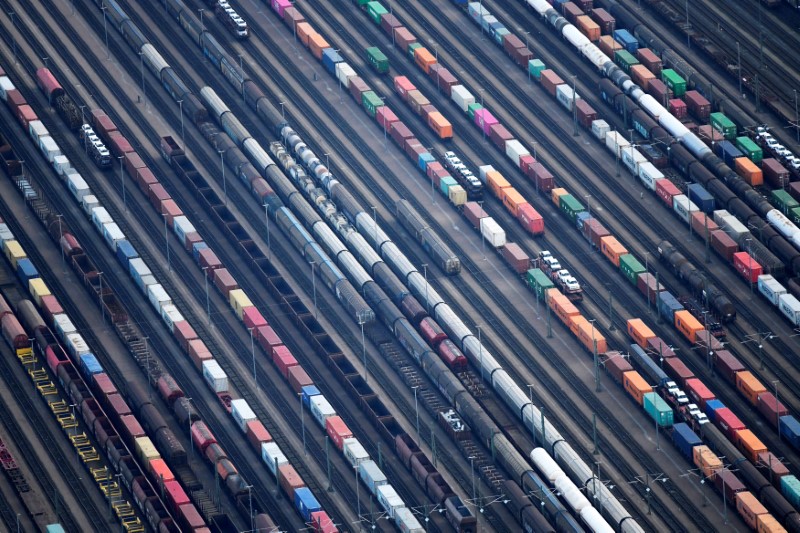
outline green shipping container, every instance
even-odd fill
[[[376,25],[380,25],[382,16],[389,13],[386,9],[380,2],[376,1],[371,1],[366,4],[366,8],[368,15]]]
[[[786,475],[781,478],[781,492],[792,506],[796,508],[800,505],[800,482],[795,475]]]
[[[800,207],[797,207],[790,209],[788,214],[787,215],[788,218],[796,225],[800,226]]]
[[[661,73],[662,80],[677,98],[683,96],[686,92],[686,81],[672,69],[664,69]]]
[[[442,193],[447,197],[449,197],[449,193],[450,187],[454,187],[458,184],[456,180],[450,176],[445,176],[440,181],[440,188]]]
[[[469,104],[467,112],[470,120],[474,120],[474,116],[476,111],[483,108],[482,104],[478,103],[471,103],[473,104]]]
[[[423,46],[420,43],[416,42],[412,43],[408,46],[408,53],[409,57],[413,60],[415,59],[415,50]]]
[[[672,427],[674,420],[674,413],[671,407],[655,392],[645,393],[643,404],[645,410],[652,419],[661,427]]]
[[[370,116],[374,117],[378,108],[384,105],[380,97],[373,91],[367,91],[362,94],[362,103],[364,107]]]
[[[621,271],[632,285],[637,286],[638,276],[646,272],[645,267],[631,254],[625,254],[620,257],[620,269]]]
[[[386,73],[389,69],[389,64],[388,59],[378,47],[370,47],[366,49],[367,59],[375,70],[379,73]]]
[[[527,270],[526,281],[529,287],[534,290],[539,300],[545,301],[545,294],[548,289],[556,287],[554,284],[541,269],[536,268],[536,269]]]
[[[356,0],[359,7],[363,8],[372,0]]]
[[[546,69],[545,63],[539,59],[531,59],[528,63],[529,74],[533,76],[535,79],[539,80],[541,76],[541,72]]]
[[[560,208],[569,218],[571,222],[575,223],[578,213],[585,211],[585,207],[576,199],[570,194],[566,194],[559,197],[559,204]]]
[[[626,72],[630,72],[631,67],[635,65],[640,64],[640,61],[629,52],[626,49],[616,50],[615,59],[619,66]]]
[[[786,191],[781,189],[771,191],[771,203],[777,207],[783,214],[788,215],[789,211],[795,208],[800,207],[800,203],[796,200]]]
[[[731,140],[735,138],[737,131],[736,125],[721,112],[710,113],[710,122],[712,127],[721,133],[722,133],[726,140]]]
[[[753,163],[760,164],[763,157],[763,150],[751,139],[748,137],[742,136],[736,138],[736,145]]]
[[[497,44],[502,46],[504,36],[509,34],[510,32],[507,28],[503,27],[502,28],[498,28],[495,32],[495,36],[494,36],[497,43]]]

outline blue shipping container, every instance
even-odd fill
[[[17,274],[26,286],[30,279],[38,278],[39,276],[38,272],[31,260],[27,258],[23,258],[18,260],[17,265]]]
[[[65,533],[65,531],[61,524],[55,523],[53,524],[48,524],[46,527],[46,533]]]
[[[648,381],[653,381],[656,386],[662,386],[667,382],[672,380],[669,377],[651,357],[637,344],[630,345],[632,361],[638,365],[648,379]]]
[[[624,47],[628,52],[635,55],[637,51],[639,46],[638,41],[628,30],[622,29],[618,29],[613,32],[614,40]]]
[[[331,48],[325,48],[322,53],[322,61],[323,65],[330,73],[335,75],[336,71],[336,64],[343,62],[343,59],[339,53],[335,49]]]
[[[445,196],[449,196],[449,188],[458,184],[455,179],[449,176],[440,179],[440,187],[441,191]]]
[[[714,399],[707,402],[705,410],[710,422],[715,423],[716,419],[716,411],[725,407],[725,405],[719,399]]]
[[[426,152],[419,155],[418,161],[418,165],[423,172],[426,172],[427,166],[428,164],[436,161],[433,155],[427,152]]]
[[[674,323],[674,313],[684,309],[683,305],[668,291],[663,291],[658,293],[657,300],[657,304],[659,315],[671,324]]]
[[[729,167],[734,168],[735,164],[734,159],[745,156],[734,144],[727,140],[723,140],[716,144],[716,153]]]
[[[789,441],[792,446],[796,448],[800,447],[800,423],[795,419],[793,415],[787,415],[780,418],[780,434]]]
[[[306,486],[295,490],[295,507],[300,513],[305,522],[311,522],[311,514],[321,510],[321,506],[312,493]]]
[[[207,244],[203,241],[195,243],[194,242],[193,249],[193,258],[196,263],[199,262],[199,257],[201,250],[209,248]]]
[[[688,458],[691,459],[693,455],[693,448],[696,446],[702,445],[702,441],[686,423],[678,423],[673,425],[672,439],[676,446],[683,455]]]
[[[698,206],[700,210],[710,215],[715,209],[715,199],[700,183],[693,183],[688,185],[688,195],[690,200]]]
[[[116,252],[118,260],[122,263],[124,267],[128,268],[130,259],[133,259],[139,256],[135,249],[129,241],[125,240],[120,240],[117,244],[117,248]]]
[[[310,385],[302,387],[302,400],[304,405],[308,408],[310,408],[310,401],[311,397],[315,396],[321,393],[315,385]]]
[[[94,354],[90,353],[87,353],[80,356],[80,367],[81,371],[86,378],[90,378],[92,375],[104,372],[102,367]]]
[[[800,505],[800,482],[795,475],[789,475],[781,477],[781,491],[792,506],[797,507]]]
[[[587,211],[583,211],[578,213],[576,217],[576,226],[579,231],[583,231],[583,226],[586,221],[593,218]]]

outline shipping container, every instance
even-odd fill
[[[789,175],[789,171],[781,165],[779,161],[773,158],[762,159],[761,167],[764,180],[774,189],[782,189],[789,185],[790,180]]]
[[[722,470],[723,466],[722,462],[717,455],[712,452],[708,446],[702,445],[693,448],[693,464],[701,470],[704,478],[713,480],[717,472]]]
[[[544,88],[552,97],[556,96],[557,87],[564,84],[564,82],[556,72],[549,69],[547,69],[540,72],[540,76],[539,80]]]
[[[752,431],[748,429],[743,429],[735,432],[735,437],[736,445],[746,458],[752,462],[757,464],[759,454],[767,452],[767,449],[760,439],[758,439]]]
[[[661,72],[661,78],[668,88],[677,97],[682,97],[686,92],[687,87],[686,80],[679,75],[672,69],[663,69]]]
[[[643,400],[643,406],[648,415],[657,423],[659,427],[672,427],[674,414],[672,408],[655,392],[645,393]]]
[[[703,326],[688,310],[679,310],[674,312],[674,326],[692,343],[697,343],[697,333],[704,330]]]
[[[689,90],[684,96],[684,101],[686,102],[688,111],[696,118],[702,121],[708,120],[711,112],[711,103],[701,94],[695,90]]]
[[[618,268],[620,264],[620,257],[628,253],[627,249],[623,245],[619,243],[615,237],[609,235],[600,238],[600,251]]]
[[[714,360],[715,368],[727,379],[731,382],[735,382],[736,376],[738,373],[744,371],[745,369],[744,365],[732,354],[726,350],[717,350],[714,354]]]
[[[633,397],[635,401],[641,405],[643,404],[645,394],[652,392],[652,388],[637,371],[631,371],[623,374],[623,385],[626,392]]]
[[[709,115],[710,121],[713,128],[723,134],[726,140],[731,140],[735,139],[737,132],[736,125],[721,112],[716,112]]]
[[[624,254],[619,257],[619,266],[622,273],[633,286],[637,285],[638,277],[646,271],[644,266],[631,254]]]
[[[673,426],[672,439],[678,449],[687,459],[692,457],[694,448],[702,445],[702,441],[692,429],[686,423],[678,423]]]
[[[746,252],[745,251],[733,253],[733,264],[736,271],[750,283],[757,283],[758,277],[763,274],[762,267],[758,262],[753,259],[751,255]]]
[[[736,173],[740,175],[747,183],[754,187],[762,186],[763,182],[763,172],[758,166],[749,159],[745,157],[739,157],[734,159],[734,165]]]
[[[758,402],[758,396],[766,392],[765,386],[749,371],[743,371],[736,374],[736,387],[748,400],[753,406],[757,406]]]
[[[372,46],[374,47],[369,47],[365,50],[368,62],[377,72],[382,74],[388,72],[389,68],[389,62],[387,57],[378,47]]]

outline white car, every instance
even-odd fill
[[[796,170],[800,170],[800,158],[794,157],[792,157],[787,161],[790,166],[794,169]]]

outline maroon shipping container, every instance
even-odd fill
[[[698,126],[698,131],[697,135],[704,141],[707,146],[712,147],[716,143],[721,142],[724,138],[723,134],[715,129],[714,129],[709,125]]]
[[[123,437],[126,438],[129,445],[132,445],[134,439],[139,437],[146,436],[145,432],[134,415],[126,415],[119,418],[122,426]]]
[[[145,167],[139,169],[135,175],[135,180],[140,189],[144,194],[148,194],[151,185],[158,183],[158,180],[150,169]]]
[[[421,336],[430,344],[435,348],[448,337],[446,334],[438,324],[437,322],[430,317],[426,317],[420,322],[419,327]]]
[[[132,412],[130,408],[121,395],[117,393],[118,394],[112,394],[107,397],[107,403],[109,407],[110,414],[117,422],[123,416],[130,415]]]
[[[428,153],[429,151],[426,147],[417,141],[416,143],[411,143],[407,141],[405,149],[406,153],[411,157],[413,161],[418,161],[420,155],[424,153]]]
[[[660,78],[662,67],[662,61],[653,51],[648,48],[639,48],[637,51],[637,58],[640,62],[643,65],[658,78]]]
[[[51,324],[53,321],[53,317],[58,314],[62,314],[64,311],[61,305],[55,296],[51,295],[46,295],[41,298],[41,310],[46,323]]]
[[[162,374],[157,381],[157,386],[160,396],[171,406],[178,398],[183,397],[184,393],[178,384],[172,376],[168,374]]]
[[[637,287],[642,295],[647,299],[649,294],[649,302],[655,305],[657,301],[657,294],[664,290],[663,284],[657,283],[655,276],[648,272],[638,275],[637,280]]]
[[[711,103],[701,94],[695,90],[690,90],[685,93],[684,98],[688,111],[696,118],[702,121],[708,120],[711,112]]]
[[[705,386],[702,381],[696,378],[687,379],[683,386],[687,395],[692,403],[696,403],[701,411],[705,411],[707,402],[715,398],[714,394]],[[673,361],[678,360],[677,358],[672,358],[667,361]]]
[[[714,222],[713,218],[709,217],[705,212],[695,211],[691,215],[691,222],[693,231],[700,235],[704,240],[710,237],[711,233],[719,229],[718,225]]]
[[[434,105],[430,104],[429,105],[425,105],[420,108],[420,112],[423,119],[426,123],[428,121],[428,117],[431,113],[438,112],[438,111]]]
[[[506,141],[513,139],[514,137],[507,129],[506,127],[499,123],[490,126],[489,131],[489,137],[493,144],[505,152],[505,145]]]
[[[463,212],[465,217],[473,226],[477,230],[480,226],[480,219],[488,217],[488,215],[478,202],[466,202],[463,207]]]
[[[215,253],[211,248],[201,249],[199,253],[199,262],[201,269],[205,269],[207,277],[213,277],[213,271],[223,267],[221,262]]]
[[[159,210],[162,202],[166,200],[171,198],[171,197],[164,187],[159,183],[155,183],[150,185],[148,192],[148,198],[151,204],[157,210]]]
[[[193,443],[203,454],[208,446],[217,442],[213,434],[207,426],[205,422],[201,421],[197,421],[191,424],[191,434]]]
[[[109,147],[111,152],[115,157],[119,157],[124,155],[135,151],[128,140],[124,136],[120,135],[112,135],[109,143]]]
[[[137,175],[137,170],[144,168],[147,166],[137,152],[129,152],[124,155],[124,162],[125,168],[129,175],[132,177]]]
[[[306,20],[302,13],[294,7],[289,7],[284,10],[284,15],[283,20],[286,25],[294,32],[297,24],[304,22]]]
[[[447,68],[440,66],[435,72],[435,74],[433,78],[437,86],[437,89],[444,94],[449,97],[451,92],[452,87],[459,84],[458,80]]]
[[[263,424],[260,420],[252,420],[246,423],[246,436],[253,447],[259,450],[261,449],[260,443],[269,442],[273,440],[270,434]]]
[[[263,316],[259,310],[255,306],[251,306],[243,309],[243,321],[247,329],[256,328],[268,325],[268,321]]]
[[[745,486],[735,473],[729,470],[721,470],[723,471],[718,471],[714,477],[714,482],[717,489],[719,492],[725,491],[725,499],[729,502],[735,502],[735,494],[746,490]]]
[[[353,76],[348,79],[349,84],[349,88],[350,92],[353,97],[360,105],[362,101],[362,93],[369,91],[371,89],[368,85],[364,80],[357,76]]]
[[[302,388],[314,384],[313,380],[308,375],[302,367],[298,365],[288,369],[288,381],[295,393],[302,393]]]
[[[23,128],[27,130],[30,122],[38,120],[38,117],[33,109],[28,104],[24,104],[16,108],[16,115],[21,124],[22,124]]]
[[[585,128],[591,128],[592,121],[597,120],[597,112],[583,99],[578,99],[575,104],[576,108],[578,122]]]
[[[445,169],[443,169],[434,171],[433,176],[434,185],[439,188],[441,180],[446,177],[450,177],[449,172]]]
[[[99,392],[101,396],[108,396],[109,394],[113,394],[118,393],[117,388],[106,373],[100,373],[92,375],[92,380],[94,383],[94,388]]]
[[[531,51],[516,35],[509,33],[503,37],[505,51],[517,65],[526,68],[529,60],[533,59],[533,54]]]
[[[202,237],[199,232],[190,232],[185,235],[184,247],[187,252],[192,252],[195,244],[199,243],[204,241]]]
[[[725,407],[716,410],[714,414],[714,424],[732,441],[734,441],[736,432],[746,428],[745,424],[733,413],[730,408]]]
[[[422,116],[422,108],[425,106],[430,105],[430,101],[420,90],[408,91],[408,103],[414,112],[418,115]]]
[[[166,216],[168,226],[172,227],[174,218],[183,215],[183,212],[174,200],[170,198],[161,202],[159,211],[161,215]]]
[[[230,291],[238,289],[239,287],[236,281],[226,268],[221,268],[214,270],[214,282],[219,291],[222,292],[226,299],[228,298]]]
[[[772,188],[779,189],[785,188],[790,183],[789,171],[781,165],[779,161],[773,158],[764,158],[761,165],[764,179]],[[794,194],[791,188],[788,192],[794,197],[796,194],[800,195],[800,187],[795,187]]]
[[[278,474],[280,485],[284,492],[290,499],[294,499],[295,490],[305,487],[305,484],[302,478],[291,464],[285,464],[278,467]]]
[[[512,270],[518,274],[524,274],[530,267],[530,257],[520,248],[518,244],[509,241],[501,250],[503,257]]]
[[[566,2],[561,5],[561,13],[571,24],[575,24],[575,21],[583,14],[583,10],[577,6],[574,2]]]
[[[664,82],[657,78],[650,80],[648,87],[648,93],[655,98],[658,103],[665,105],[671,96],[672,92],[668,89]]]
[[[173,324],[173,333],[179,344],[184,351],[188,351],[188,345],[189,341],[199,338],[197,334],[188,321],[183,320]]]
[[[600,239],[611,234],[597,219],[589,219],[583,222],[584,237],[596,248],[600,248]]]
[[[542,85],[545,89],[552,97],[556,97],[556,87],[564,83],[564,82],[556,72],[552,70],[547,69],[540,72],[540,81]]]
[[[681,119],[686,118],[688,114],[687,105],[683,100],[676,98],[668,100],[668,109],[676,118]]]
[[[714,351],[723,349],[723,344],[715,337],[710,332],[705,330],[701,330],[696,333],[696,343],[700,348],[713,350]]]
[[[381,18],[381,27],[385,34],[391,36],[395,29],[403,26],[398,19],[392,14],[384,14]]]
[[[23,105],[26,105],[27,103],[24,97],[19,90],[15,89],[6,92],[6,97],[7,101],[10,108],[16,113],[18,108]]]
[[[204,520],[194,505],[190,503],[180,506],[178,513],[178,521],[189,531],[196,531],[201,528],[204,528],[205,524]]]
[[[106,142],[110,139],[110,133],[118,130],[118,129],[113,121],[100,109],[96,109],[91,112],[93,130],[94,129]]]
[[[532,179],[532,175],[533,167],[536,163],[536,161],[532,155],[528,154],[519,157],[519,167],[523,174]]]
[[[574,0],[575,4],[577,4],[582,11],[586,13],[588,13],[592,10],[593,6],[593,0]]]
[[[714,355],[714,361],[715,367],[725,378],[731,382],[735,382],[735,377],[737,373],[745,370],[744,366],[732,353],[727,350],[717,350]]]
[[[270,325],[256,327],[256,333],[258,342],[266,352],[271,354],[274,347],[282,345],[283,343],[279,336]]]
[[[287,346],[282,345],[272,348],[272,356],[273,362],[278,368],[284,378],[288,378],[288,369],[294,366],[298,365],[298,363]]]
[[[392,138],[400,147],[404,147],[406,140],[414,137],[413,133],[410,130],[402,121],[398,121],[393,123],[392,122],[389,132]]]
[[[675,354],[672,348],[664,341],[659,337],[654,337],[646,341],[647,350],[656,362],[661,358],[665,359],[675,357]]]
[[[758,400],[758,407],[760,411],[764,416],[773,426],[777,427],[779,418],[788,415],[788,410],[784,404],[777,400],[772,392],[766,392],[759,395]]]
[[[407,53],[409,46],[415,42],[417,42],[417,39],[406,27],[402,26],[395,29],[395,43],[400,49],[403,53]]]
[[[800,182],[791,182],[788,187],[787,190],[792,197],[796,200],[800,202]]]
[[[789,470],[783,462],[771,452],[767,451],[758,454],[758,462],[757,466],[762,467],[766,470],[765,475],[778,489],[781,485],[780,478],[789,474]]]
[[[395,113],[387,106],[384,105],[378,108],[376,112],[376,120],[382,127],[388,131],[391,125],[399,120]]]
[[[694,376],[693,372],[684,364],[682,360],[676,357],[666,358],[664,359],[663,364],[660,360],[660,356],[655,356],[654,360],[663,365],[663,370],[681,387],[685,387],[688,380],[692,379]]]
[[[632,366],[628,360],[620,355],[619,352],[607,352],[605,356],[608,356],[603,363],[606,370],[613,378],[616,382],[621,383],[624,373],[633,370]]]
[[[533,166],[532,170],[533,174],[533,180],[539,192],[544,193],[551,191],[554,187],[554,178],[547,168],[546,168],[540,163],[536,162]]]
[[[444,168],[443,165],[437,161],[426,164],[426,171],[427,177],[433,179],[435,173],[445,169]]]
[[[593,21],[597,23],[600,27],[602,34],[607,35],[612,33],[615,28],[615,18],[608,13],[604,8],[596,8],[591,10],[590,15]]]

